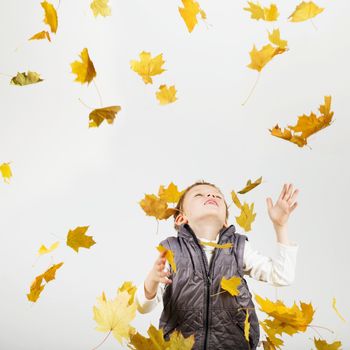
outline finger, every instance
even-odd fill
[[[292,183],[291,185],[290,183],[289,185],[286,192],[284,198],[283,196],[283,200],[286,200],[287,201],[290,197],[293,187]]]
[[[161,283],[170,284],[172,283],[172,280],[167,278],[161,278],[160,281]]]
[[[269,210],[270,209],[271,209],[273,205],[272,199],[270,197],[266,199],[267,205]]]
[[[290,203],[288,204],[294,203],[299,192],[299,191],[300,190],[296,189],[288,201]]]
[[[287,187],[285,183],[284,185],[281,192],[279,197],[278,200],[281,200],[283,197],[285,193]]]
[[[298,202],[296,202],[292,205],[291,209],[291,213],[298,205]]]

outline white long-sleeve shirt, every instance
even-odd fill
[[[296,259],[299,246],[296,242],[292,242],[288,245],[277,242],[276,243],[277,252],[274,258],[269,257],[262,254],[258,250],[253,250],[249,241],[246,240],[243,257],[243,273],[253,278],[260,281],[266,282],[274,286],[286,286],[291,284],[294,280],[295,275]],[[136,294],[136,300],[138,311],[143,314],[151,312],[156,307],[158,303],[162,301],[165,284],[160,282],[155,297],[151,299],[146,299],[144,287],[144,282],[138,286]],[[203,247],[209,264],[215,247],[204,245]],[[204,238],[200,238],[201,241],[218,243],[219,234],[215,240],[211,241]],[[169,271],[169,263],[166,262],[165,270]]]

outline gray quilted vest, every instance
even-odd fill
[[[170,276],[173,283],[165,286],[163,297],[164,308],[159,321],[159,328],[163,328],[164,339],[168,340],[171,333],[176,329],[185,337],[195,334],[195,343],[192,350],[255,350],[259,341],[259,324],[251,294],[243,275],[243,255],[246,236],[236,233],[234,224],[220,231],[218,244],[233,242],[233,247],[225,249],[215,249],[209,266],[205,253],[196,236],[188,224],[182,224],[179,229],[177,237],[169,237],[161,242],[160,244],[174,252],[177,271]],[[239,288],[240,294],[234,297],[227,292],[214,296],[210,295],[223,291],[220,285],[221,277],[230,278],[237,275],[243,280]],[[250,331],[249,344],[244,336],[244,323],[247,307],[249,312]]]

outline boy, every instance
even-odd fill
[[[185,338],[194,333],[195,339],[193,350],[254,350],[258,346],[260,334],[258,321],[251,295],[243,275],[247,274],[256,279],[277,286],[285,286],[293,283],[298,245],[294,242],[289,242],[287,235],[287,222],[290,214],[297,206],[296,198],[299,190],[293,191],[293,184],[285,184],[275,205],[272,204],[271,198],[267,198],[268,213],[276,232],[278,254],[275,259],[267,257],[252,249],[247,237],[235,232],[235,225],[227,225],[228,209],[221,191],[213,184],[201,181],[188,187],[178,202],[174,216],[175,226],[178,232],[177,237],[168,237],[159,244],[173,251],[178,272],[174,273],[165,259],[165,252],[160,254],[144,283],[139,286],[136,297],[139,313],[150,312],[162,298],[164,307],[159,323],[159,328],[163,328],[164,338],[168,340],[174,330],[180,331]],[[234,297],[227,292],[216,294],[223,291],[220,285],[221,277],[229,278],[233,276],[241,277],[241,283],[238,288],[240,294]],[[222,244],[233,243],[232,248],[222,249],[201,245],[200,241]],[[248,343],[244,336],[244,322],[247,312],[249,313],[250,331]]]

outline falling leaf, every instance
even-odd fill
[[[251,230],[251,226],[252,222],[254,222],[256,215],[256,213],[254,213],[254,203],[253,203],[249,206],[245,201],[243,205],[241,208],[241,212],[239,216],[236,216],[236,220],[239,225],[247,232]]]
[[[72,64],[71,62],[72,73],[77,75],[75,81],[82,83],[88,83],[88,84],[96,77],[96,73],[93,62],[91,60],[88,53],[88,49],[84,48],[81,53],[80,55],[82,62],[76,61],[75,60]]]
[[[49,32],[45,31],[42,31],[34,35],[30,38],[28,39],[31,40],[37,40],[48,39],[51,43],[51,40]]]
[[[250,325],[249,320],[249,312],[247,308],[246,312],[246,316],[244,324],[244,331],[245,339],[249,342]]]
[[[49,247],[51,248],[46,248],[46,246],[45,245],[41,245],[40,249],[39,247],[38,255],[42,255],[47,254],[51,252],[56,249],[59,245],[59,242],[58,241],[54,243]]]
[[[185,339],[180,332],[175,329],[175,331],[171,333],[168,341],[164,339],[163,329],[158,329],[151,324],[147,331],[149,338],[144,337],[142,334],[138,333],[132,336],[128,345],[128,348],[134,350],[188,350],[192,349],[195,342],[194,335],[192,334]]]
[[[165,200],[160,198],[153,194],[145,194],[145,197],[139,203],[141,207],[147,215],[152,216],[159,220],[165,220],[167,219],[175,213],[175,209],[171,208],[168,208],[168,204]]]
[[[89,127],[99,127],[101,123],[105,120],[106,120],[108,124],[112,124],[113,123],[117,113],[121,110],[121,106],[110,106],[108,107],[107,107],[95,109],[89,114],[89,121],[90,119]]]
[[[267,335],[266,341],[263,341],[263,344],[264,350],[276,350],[276,349],[281,347],[284,343],[284,341],[276,336],[276,335],[279,330],[271,328],[266,325],[265,321],[259,321],[259,323]]]
[[[93,239],[92,236],[89,236],[85,235],[86,231],[88,230],[89,226],[85,226],[81,227],[78,227],[73,230],[69,230],[68,234],[67,235],[67,245],[71,247],[73,249],[78,253],[79,248],[85,248],[89,249],[90,247],[96,243]]]
[[[205,246],[209,246],[220,249],[227,249],[232,247],[233,245],[232,243],[218,244],[213,242],[209,242],[199,241],[200,244]]]
[[[177,90],[176,90],[174,85],[169,87],[166,86],[168,85],[160,85],[159,90],[160,91],[156,92],[156,96],[159,101],[161,105],[164,105],[172,103],[176,101],[177,99],[176,94]]]
[[[337,298],[333,297],[332,302],[332,306],[334,310],[339,317],[341,319],[342,319],[343,322],[347,322],[346,321],[342,315],[341,315],[336,306],[336,299]]]
[[[287,49],[279,47],[274,47],[270,44],[266,44],[260,51],[256,49],[255,44],[253,47],[252,51],[250,52],[251,62],[247,67],[254,69],[260,72],[269,61],[276,55],[284,53]]]
[[[9,184],[10,183],[9,181],[12,176],[12,172],[10,167],[10,163],[2,163],[0,166],[0,172],[3,178],[4,182]]]
[[[262,341],[263,347],[264,350],[277,350],[277,347],[272,343],[268,337],[267,338],[267,339]]]
[[[29,71],[27,72],[29,73],[22,72],[24,73],[20,73],[18,72],[16,76],[11,79],[10,83],[16,85],[22,86],[37,83],[43,81],[43,79],[41,79],[39,74],[35,72]]]
[[[125,281],[122,286],[118,288],[117,293],[124,292],[122,291],[126,291],[128,292],[130,296],[129,305],[131,305],[135,300],[135,295],[137,288],[131,281]]]
[[[256,182],[251,182],[251,180],[249,179],[246,184],[246,186],[241,190],[237,192],[240,194],[244,194],[248,192],[260,184],[261,184],[262,180],[262,176],[255,181]],[[241,207],[241,206],[242,205],[238,206]]]
[[[224,277],[222,277],[220,285],[221,285],[222,289],[223,289],[229,292],[232,296],[236,296],[239,295],[240,291],[239,293],[238,287],[241,283],[241,278],[236,276],[234,276],[229,279],[227,279]]]
[[[242,207],[242,205],[236,193],[234,192],[236,191],[232,191],[231,193],[231,197],[233,201],[233,202],[240,210]]]
[[[301,137],[306,138],[326,127],[330,125],[331,123],[334,112],[330,112],[331,100],[331,96],[325,96],[324,99],[325,103],[318,108],[321,114],[319,118],[313,113],[310,114],[310,116],[303,115],[298,117],[298,123],[294,126],[287,126],[295,132],[301,132]]]
[[[293,13],[289,16],[291,22],[300,22],[305,21],[314,17],[323,12],[324,8],[321,8],[311,1],[309,2],[304,2],[304,1],[297,5],[297,6]]]
[[[52,33],[56,33],[58,25],[58,21],[57,14],[55,7],[50,3],[49,3],[46,1],[45,1],[41,3],[41,5],[44,9],[45,13],[44,23],[48,24]]]
[[[166,248],[160,245],[159,245],[155,248],[161,253],[165,251],[166,251],[166,253],[165,257],[168,262],[170,265],[173,271],[176,273],[177,269],[174,257],[172,250]]]
[[[276,5],[271,3],[270,7],[265,7],[263,8],[259,3],[255,4],[252,2],[248,1],[248,3],[249,7],[243,9],[249,12],[251,12],[251,18],[256,20],[275,21],[279,18],[279,13]]]
[[[185,23],[189,32],[191,33],[198,22],[197,17],[199,14],[204,21],[206,18],[206,13],[201,9],[199,4],[197,1],[191,0],[182,0],[183,6],[185,7],[181,8],[181,7],[178,8],[179,12]]]
[[[172,182],[171,182],[166,189],[161,185],[158,192],[158,195],[160,199],[165,201],[168,203],[177,203],[184,192],[185,191],[179,191],[177,186]]]
[[[341,350],[341,347],[342,345],[340,341],[336,341],[332,343],[331,344],[326,342],[325,340],[317,339],[314,336],[314,343],[316,347],[317,350]]]
[[[289,129],[285,129],[283,130],[278,126],[280,125],[276,124],[273,129],[269,129],[269,130],[273,136],[278,137],[291,142],[294,143],[300,147],[302,147],[307,144],[307,140],[304,138],[300,136],[292,134],[290,130]]]
[[[111,14],[111,9],[108,4],[109,0],[94,0],[90,5],[90,7],[92,10],[95,17],[96,17],[99,15],[104,16],[102,17],[110,16]]]
[[[55,279],[55,274],[58,269],[63,265],[63,261],[61,263],[54,265],[48,269],[42,274],[37,276],[30,286],[30,293],[26,294],[29,301],[36,302],[38,299],[46,284],[42,284],[43,278],[47,283]]]
[[[320,115],[318,118],[315,113],[311,112],[309,116],[305,115],[299,116],[297,124],[294,126],[289,125],[283,132],[277,124],[273,129],[269,129],[272,135],[286,140],[296,144],[300,147],[302,147],[307,144],[307,138],[322,129],[331,125],[334,112],[330,110],[331,106],[331,96],[325,96],[324,99],[325,103],[319,107]]]
[[[130,338],[130,334],[134,332],[134,328],[129,323],[135,318],[137,307],[136,303],[129,304],[130,296],[127,290],[118,293],[116,297],[112,300],[107,300],[103,292],[101,297],[97,298],[97,306],[93,307],[94,320],[96,321],[97,325],[96,330],[103,332],[112,332],[113,336],[122,344],[124,338],[128,342]]]
[[[55,275],[57,270],[63,265],[63,262],[62,262],[58,264],[55,264],[48,269],[41,275],[43,278],[47,283],[55,279]]]
[[[153,83],[152,76],[158,75],[165,71],[162,66],[165,62],[162,57],[162,54],[157,55],[156,57],[152,58],[149,52],[142,51],[139,55],[141,61],[131,60],[130,63],[131,69],[141,76],[145,84]]]
[[[289,335],[292,335],[298,332],[305,332],[308,326],[311,322],[313,320],[314,310],[311,304],[300,302],[300,309],[294,301],[293,307],[287,307],[282,301],[278,300],[275,302],[270,301],[267,297],[265,301],[263,298],[256,294],[255,298],[258,303],[260,307],[260,310],[264,312],[268,315],[273,318],[272,320],[266,319],[264,322],[264,327],[268,329],[273,330],[272,334],[282,334],[283,332]]]
[[[285,40],[282,40],[280,37],[280,33],[279,29],[274,29],[272,33],[269,32],[268,37],[270,42],[275,45],[282,49],[286,49],[288,44],[289,43]]]
[[[41,284],[43,279],[42,275],[35,278],[30,287],[30,293],[27,294],[27,296],[28,300],[32,302],[36,302],[38,299],[45,286]]]

